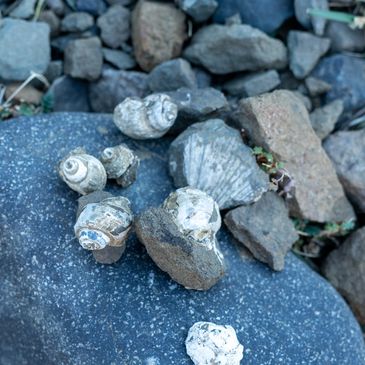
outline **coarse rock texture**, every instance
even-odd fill
[[[181,53],[182,47],[185,40],[187,38],[185,21],[186,17],[183,12],[170,3],[163,3],[146,0],[139,0],[132,14],[132,38],[136,60],[140,67],[145,71],[151,71],[154,67],[163,62],[178,57]]]
[[[308,112],[311,112],[313,108],[312,102],[310,98],[302,93],[298,91],[292,91],[292,92],[304,105]]]
[[[117,4],[112,6],[102,15],[97,19],[97,24],[101,31],[101,38],[104,43],[108,46],[112,48],[116,48],[121,47],[123,43],[129,39],[130,35],[130,11],[126,8]]]
[[[89,88],[89,96],[92,109],[95,112],[101,112],[112,113],[117,105],[126,98],[135,96],[140,97],[144,96],[147,92],[147,84],[146,82],[147,74],[135,71],[120,71],[109,69],[105,69],[102,73],[101,78],[97,81],[91,84]]]
[[[328,83],[322,80],[310,76],[305,79],[305,85],[307,89],[310,96],[314,97],[325,93],[331,90],[331,85]]]
[[[226,20],[236,14],[239,14],[243,23],[248,24],[267,33],[273,33],[281,26],[284,21],[292,16],[294,12],[292,1],[288,0],[254,0],[256,1],[248,0],[217,0],[219,5],[217,10],[214,15],[213,20],[219,23],[225,23]]]
[[[103,53],[104,60],[108,62],[116,68],[121,70],[134,68],[136,65],[135,59],[132,56],[125,52],[117,50],[105,48],[102,49]]]
[[[282,198],[278,196],[276,192],[269,192],[264,194],[262,198],[255,203],[247,206],[241,206],[227,213],[224,220],[228,228],[236,239],[248,248],[255,258],[267,264],[274,270],[280,271],[284,269],[284,260],[286,255],[291,248],[295,241],[299,238],[292,222],[288,215],[288,211]]]
[[[72,40],[67,46],[65,50],[64,67],[65,74],[75,78],[85,79],[91,81],[98,79],[101,74],[103,62],[103,57],[100,39],[96,37],[91,37],[91,38]]]
[[[217,8],[218,4],[216,0],[177,0],[178,6],[196,22],[203,22],[210,18],[213,14]]]
[[[271,91],[277,87],[280,83],[280,78],[278,72],[275,70],[266,71],[243,76],[239,76],[232,79],[223,84],[223,89],[227,91],[230,95],[242,97],[246,97],[255,96],[267,92]]]
[[[14,18],[27,19],[31,18],[34,14],[35,6],[37,2],[37,0],[23,0],[19,2],[17,2],[16,7],[9,13],[10,17]]]
[[[151,91],[156,92],[169,91],[173,91],[178,89],[182,87],[193,88],[197,88],[197,82],[195,74],[190,64],[185,60],[181,58],[177,58],[179,59],[170,60],[162,63],[154,68],[150,73],[147,80],[148,86]]]
[[[324,143],[324,148],[332,161],[341,182],[349,198],[360,211],[365,213],[365,129],[357,131],[340,131],[328,137]]]
[[[359,321],[363,325],[365,325],[365,238],[365,227],[362,228],[353,233],[340,247],[340,248],[331,252],[327,258],[323,266],[323,271],[325,275],[333,285],[345,298],[353,310]]]
[[[305,78],[313,69],[324,54],[329,50],[330,44],[330,40],[325,38],[318,37],[308,32],[296,31],[290,31],[288,36],[289,64],[290,68],[294,75],[299,79]]]
[[[24,80],[29,76],[31,71],[37,72],[41,74],[45,72],[50,61],[50,44],[49,39],[50,27],[45,23],[31,22],[7,18],[1,20],[0,25],[0,79],[11,80]]]
[[[95,16],[105,13],[106,7],[106,3],[102,0],[75,0],[76,8],[78,11],[87,12]]]
[[[48,24],[50,28],[50,33],[51,37],[54,37],[58,35],[60,31],[60,27],[61,23],[60,20],[55,13],[51,10],[45,10],[40,13],[38,20],[40,22],[44,22]]]
[[[227,263],[227,275],[208,292],[188,291],[175,283],[153,263],[133,234],[129,238],[124,256],[116,265],[104,266],[96,263],[91,254],[81,248],[74,237],[73,229],[77,205],[77,194],[69,189],[58,177],[54,167],[67,152],[79,145],[87,145],[94,156],[106,147],[126,143],[137,152],[142,159],[139,179],[128,188],[122,190],[115,184],[108,185],[107,190],[116,195],[126,196],[132,203],[132,208],[136,216],[149,207],[160,205],[173,188],[168,174],[166,157],[169,139],[138,143],[123,136],[114,125],[111,117],[97,115],[56,113],[32,118],[21,118],[0,124],[0,169],[2,173],[2,183],[0,187],[0,270],[1,274],[0,291],[2,302],[0,309],[0,351],[2,364],[52,364],[75,365],[125,364],[142,365],[149,364],[190,365],[191,361],[186,353],[184,342],[190,327],[197,321],[210,321],[234,326],[239,340],[245,347],[245,363],[253,365],[273,364],[292,365],[345,364],[364,365],[365,348],[361,332],[347,305],[328,283],[292,254],[288,254],[285,271],[277,274],[246,256],[241,256],[229,234],[223,228],[217,235]]]
[[[94,25],[94,21],[93,17],[89,14],[84,12],[75,12],[69,14],[65,17],[63,19],[61,23],[61,31],[66,32],[82,32],[86,30]]]
[[[354,217],[353,210],[345,195],[332,164],[321,145],[321,141],[316,135],[310,124],[309,116],[304,105],[292,92],[285,90],[280,90],[265,94],[260,96],[240,100],[240,126],[246,130],[254,145],[259,146],[272,153],[280,161],[284,162],[287,169],[295,182],[295,189],[292,199],[288,200],[290,212],[293,216],[318,222],[343,221]]]
[[[307,13],[308,9],[313,9],[328,10],[328,0],[294,0],[294,5],[295,15],[298,21],[304,28],[309,29],[313,29],[314,33],[320,36],[322,36],[325,30],[327,21],[322,17],[312,16]],[[331,21],[328,26],[333,22]]]
[[[169,152],[169,168],[176,187],[191,186],[206,192],[216,201],[221,209],[232,208],[239,205],[251,203],[258,200],[268,188],[268,177],[258,166],[250,148],[243,143],[239,132],[228,126],[221,119],[212,119],[205,122],[193,124],[172,142]]]
[[[310,115],[310,121],[312,126],[318,137],[322,140],[328,136],[334,129],[336,124],[340,117],[344,109],[343,101],[339,99],[332,102],[314,110]]]
[[[322,59],[314,70],[312,76],[323,80],[331,84],[332,88],[326,95],[326,101],[329,102],[338,99],[343,99],[345,111],[351,111],[364,106],[365,92],[365,61],[361,58],[343,54],[336,54]]]
[[[227,25],[222,25],[213,24],[204,27],[198,30],[193,36],[190,45],[184,50],[184,57],[193,63],[203,66],[211,72],[215,74],[226,74],[239,71],[255,71],[269,68],[278,69],[286,68],[287,62],[287,51],[285,46],[280,40],[269,37],[263,32],[248,25],[239,24]]]

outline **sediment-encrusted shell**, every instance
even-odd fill
[[[85,150],[81,148],[77,148],[69,153],[59,164],[59,173],[64,182],[72,189],[83,195],[85,195],[98,190],[103,190],[106,184],[107,178],[106,172],[101,162],[91,155],[87,154]]]
[[[122,185],[123,187],[127,187],[135,181],[137,174],[137,170],[140,162],[138,158],[126,145],[122,144],[117,146],[113,147],[106,148],[102,153],[100,159],[106,171],[108,178],[112,179],[116,179],[118,184]]]
[[[159,138],[165,134],[173,124],[177,116],[178,108],[177,106],[168,95],[162,94],[152,94],[143,99],[135,97],[128,97],[114,109],[114,122],[123,134],[135,139],[148,139]]]
[[[269,178],[258,166],[250,148],[243,143],[238,131],[226,125],[222,120],[213,119],[205,122],[193,124],[175,139],[170,146],[169,155],[169,165],[170,173],[174,180],[176,187],[191,186],[206,192],[216,201],[221,209],[232,208],[239,205],[250,204],[258,200],[269,187]]]
[[[99,250],[103,249],[107,246],[122,246],[125,242],[133,220],[133,215],[130,208],[130,203],[128,199],[123,197],[118,196],[104,199],[97,203],[86,204],[79,215],[74,228],[75,234],[83,248],[90,250]]]
[[[230,325],[219,325],[209,322],[196,322],[189,330],[185,343],[187,352],[195,365],[239,365],[241,360],[243,357],[243,347],[238,341],[235,330]]]

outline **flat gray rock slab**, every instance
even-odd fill
[[[80,145],[87,147],[90,153],[96,155],[106,147],[125,142],[137,151],[142,159],[139,176],[135,184],[125,190],[111,183],[106,190],[116,194],[123,194],[131,200],[133,210],[137,214],[151,206],[159,206],[173,188],[167,170],[166,152],[169,140],[136,143],[122,136],[108,116],[81,114],[56,114],[37,117],[18,119],[0,124],[0,167],[2,174],[2,183],[0,187],[0,298],[0,354],[1,364],[64,365],[156,364],[163,365],[190,365],[191,361],[185,351],[184,342],[190,327],[197,321],[211,321],[218,324],[229,324],[235,328],[239,341],[245,346],[244,361],[246,365],[280,364],[303,365],[343,364],[364,365],[365,349],[360,329],[346,304],[329,284],[291,254],[287,258],[286,269],[278,275],[261,264],[240,256],[232,239],[224,229],[219,233],[218,238],[228,266],[226,274],[219,283],[208,292],[188,291],[175,283],[150,260],[141,244],[131,235],[121,261],[111,267],[97,264],[90,253],[83,250],[74,238],[73,231],[77,207],[77,194],[69,189],[58,177],[56,171],[57,162],[70,150]]]

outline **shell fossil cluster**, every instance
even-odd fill
[[[135,97],[128,97],[114,109],[114,122],[123,134],[135,139],[149,139],[158,138],[164,135],[174,123],[177,117],[178,107],[167,94],[152,94],[143,99]]]

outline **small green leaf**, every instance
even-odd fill
[[[262,147],[255,146],[253,149],[253,154],[255,155],[259,155],[264,153],[264,151]]]
[[[354,15],[343,12],[334,11],[330,10],[312,9],[308,9],[307,12],[309,15],[324,18],[330,20],[342,22],[347,23],[353,23],[355,17]]]

